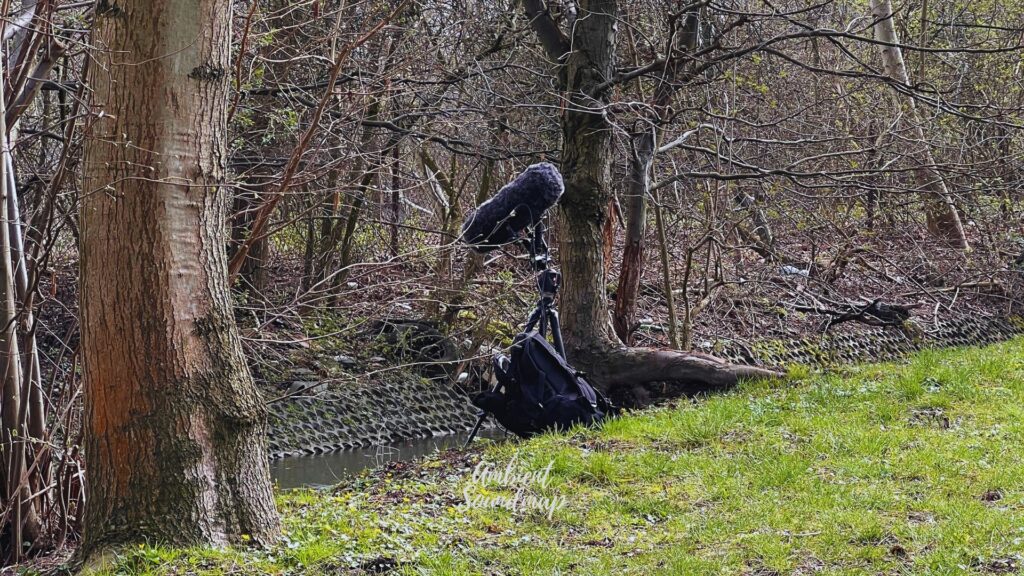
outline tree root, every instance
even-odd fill
[[[735,386],[742,380],[783,378],[783,373],[758,367],[734,364],[710,355],[662,349],[618,347],[611,345],[597,350],[577,350],[573,357],[577,367],[586,368],[587,379],[604,391],[610,391],[620,388],[633,388],[656,382],[667,382],[679,387],[684,394],[727,389]]]

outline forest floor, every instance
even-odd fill
[[[1017,574],[1024,562],[1024,338],[990,347],[923,352],[904,363],[854,366],[826,375],[793,372],[784,383],[748,383],[732,392],[630,413],[595,430],[581,429],[522,442],[482,442],[475,450],[445,452],[415,463],[400,463],[348,480],[329,490],[286,491],[278,495],[286,536],[271,550],[173,550],[145,546],[121,556],[116,571],[125,574],[661,574]]]

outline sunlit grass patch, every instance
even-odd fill
[[[295,491],[278,495],[287,536],[271,550],[169,551],[156,548],[132,552],[120,560],[120,571],[133,574],[359,574],[383,560],[396,574],[643,574],[968,574],[1013,573],[1019,569],[1024,551],[1024,339],[985,348],[924,352],[904,364],[854,366],[824,376],[793,368],[786,383],[752,382],[732,392],[622,416],[598,430],[577,430],[518,443],[493,444],[470,457],[438,457],[401,476],[377,473],[348,481],[331,491]],[[526,474],[550,469],[545,486],[525,486],[526,493],[539,497],[563,497],[566,505],[549,516],[538,510],[464,507],[464,489],[512,497],[518,486],[473,486],[472,471],[480,459],[498,469],[509,465]]]

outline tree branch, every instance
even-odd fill
[[[570,50],[569,42],[552,18],[549,10],[544,0],[523,0],[523,5],[527,16],[530,20],[530,23],[549,58],[557,62],[561,62],[563,58]]]

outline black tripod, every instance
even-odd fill
[[[549,267],[551,259],[545,237],[545,223],[541,221],[533,228],[531,236],[519,242],[529,253],[533,270],[537,273],[537,286],[540,297],[536,306],[526,322],[524,332],[529,332],[536,328],[541,337],[546,338],[550,328],[552,340],[556,350],[564,359],[565,355],[558,314],[554,307],[554,303],[561,280],[560,272]],[[468,447],[488,416],[482,409],[478,415],[478,419],[463,447]],[[504,369],[508,362],[508,357],[501,355],[495,358],[496,369]],[[496,393],[502,385],[499,379],[491,391]]]

